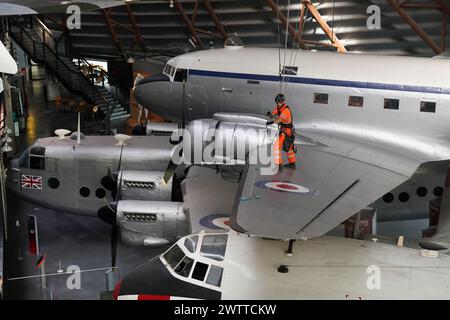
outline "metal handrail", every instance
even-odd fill
[[[91,81],[80,72],[76,72],[69,67],[47,43],[46,38],[52,40],[55,46],[55,40],[53,36],[46,26],[37,18],[33,18],[37,25],[41,27],[42,33],[42,42],[38,45],[41,45],[43,58],[41,60],[37,54],[36,41],[25,28],[21,25],[16,17],[9,17],[9,22],[13,21],[14,25],[19,28],[20,32],[21,43],[26,51],[30,51],[31,55],[39,60],[46,63],[57,75],[58,73],[59,66],[63,67],[69,74],[69,80],[65,77],[61,77],[60,81],[68,85],[74,92],[83,97],[89,102],[95,104],[95,96],[97,95],[105,102],[109,113],[110,108],[108,99],[101,93]],[[75,75],[79,78],[84,79],[86,84],[91,87],[93,95],[93,100],[83,91],[81,81],[76,90],[71,75]],[[55,58],[55,66],[52,65],[46,56],[46,51]],[[32,48],[27,48],[25,43],[23,40],[25,35],[32,43]],[[11,36],[15,37],[15,32],[11,32]],[[57,50],[56,45],[55,48]]]

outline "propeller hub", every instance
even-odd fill
[[[97,214],[100,219],[106,223],[107,223],[111,225],[115,225],[116,223],[116,219],[117,213],[116,215],[117,209],[117,203],[113,202],[108,205],[106,205],[98,209]]]

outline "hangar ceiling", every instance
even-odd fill
[[[337,50],[337,43],[343,46],[348,51],[356,52],[404,55],[433,56],[446,48],[449,37],[446,31],[450,15],[448,0],[371,0],[356,1],[332,0],[244,0],[166,0],[152,1],[127,2],[125,6],[83,13],[81,17],[81,29],[69,31],[61,27],[65,24],[65,16],[58,14],[51,14],[41,17],[52,30],[67,31],[77,55],[103,59],[121,56],[143,57],[165,54],[171,56],[197,48],[222,47],[224,34],[236,33],[243,41],[246,46],[285,47],[286,31],[286,19],[290,22],[287,38],[289,48],[297,48],[300,44],[295,41],[301,39],[301,46],[318,50]],[[367,20],[370,15],[366,12],[370,5],[376,5],[380,8],[381,20],[381,29],[370,30],[367,26]],[[312,10],[304,10],[305,14],[302,21],[302,7],[312,3],[323,21],[318,22]],[[323,22],[328,27],[334,40],[333,45],[323,26]],[[282,16],[278,20],[278,8]]]

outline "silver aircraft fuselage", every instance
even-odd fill
[[[194,119],[210,117],[217,112],[238,112],[264,115],[274,107],[274,98],[277,93],[283,92],[292,111],[297,133],[318,140],[324,135],[360,142],[368,146],[403,154],[412,160],[423,163],[430,168],[436,160],[450,160],[450,79],[448,75],[450,60],[442,59],[300,51],[287,50],[287,62],[279,66],[278,49],[260,48],[230,48],[198,51],[182,55],[169,60],[162,75],[155,75],[141,81],[134,89],[135,96],[142,105],[169,119],[190,121]],[[382,208],[380,214],[387,220],[406,217],[405,212],[414,213],[409,217],[422,218],[427,216],[430,199],[438,196],[434,190],[441,189],[447,171],[445,165],[430,178],[419,170],[410,180],[392,191],[393,201],[377,200],[372,206]],[[378,163],[383,163],[383,159],[374,152],[363,156],[377,158]],[[399,198],[400,194],[407,192],[409,199]],[[279,69],[286,71],[284,75],[279,75]],[[428,191],[423,195],[424,187]],[[398,213],[394,218],[392,212]]]
[[[216,112],[236,112],[266,115],[274,106],[274,96],[282,90],[293,113],[295,125],[299,133],[306,132],[312,137],[324,134],[359,141],[367,144],[402,153],[420,162],[450,159],[450,78],[448,74],[450,63],[449,59],[440,59],[298,51],[288,50],[286,63],[280,68],[285,70],[285,75],[279,76],[278,49],[239,47],[198,51],[182,55],[169,60],[163,74],[144,79],[133,89],[137,100],[144,106],[168,119],[181,120],[184,112],[186,122],[194,119],[211,117]]]
[[[39,139],[19,157],[11,161],[7,182],[8,190],[14,192],[28,200],[45,207],[68,212],[95,216],[99,208],[114,200],[110,191],[105,189],[101,182],[102,178],[109,174],[116,174],[121,170],[134,170],[163,172],[167,166],[173,147],[169,142],[168,137],[154,136],[136,136],[126,142],[125,147],[118,146],[113,136],[86,136],[80,143],[67,137],[63,140],[53,137]]]

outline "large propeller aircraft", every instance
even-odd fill
[[[236,282],[249,281],[248,271],[261,278],[272,272],[284,273],[290,267],[281,250],[282,240],[308,240],[296,246],[296,254],[316,255],[325,262],[326,274],[306,273],[313,279],[322,276],[331,276],[331,266],[337,253],[356,250],[363,258],[351,257],[343,263],[354,276],[349,278],[360,282],[350,263],[388,263],[387,259],[378,259],[385,248],[383,244],[372,244],[374,249],[354,249],[368,244],[322,236],[345,220],[408,181],[421,168],[447,164],[450,158],[449,127],[450,81],[447,76],[448,60],[287,51],[292,57],[290,65],[278,66],[277,49],[245,48],[241,46],[189,53],[169,60],[163,74],[144,79],[135,87],[135,95],[141,104],[171,120],[186,122],[182,141],[175,146],[169,137],[177,128],[172,124],[159,125],[160,132],[167,135],[137,136],[117,144],[113,137],[86,136],[79,144],[75,139],[55,137],[40,139],[19,158],[12,161],[8,178],[10,187],[29,199],[48,207],[85,214],[97,214],[112,225],[112,241],[113,253],[118,233],[124,242],[134,245],[159,245],[179,240],[165,255],[150,261],[151,268],[141,267],[138,278],[131,275],[117,289],[117,296],[161,295],[171,298],[170,290],[155,292],[154,282],[146,286],[140,281],[156,268],[181,281],[174,283],[178,291],[186,287],[192,288],[174,295],[195,298],[228,298],[227,292],[236,292]],[[250,161],[249,154],[271,150],[278,134],[277,125],[267,125],[266,113],[278,91],[283,91],[292,110],[298,134],[295,140],[300,149],[297,168],[278,171],[270,164]],[[382,292],[384,297],[423,297],[407,288],[425,286],[403,272],[400,277],[394,272],[392,281],[403,280]],[[238,269],[242,256],[249,255],[263,263],[237,273],[230,267],[213,261],[225,261]],[[300,291],[290,291],[292,299],[313,293],[322,298],[327,286],[315,283]],[[359,282],[347,290],[334,288],[328,297],[345,297],[344,291],[372,298]],[[414,252],[409,249],[393,247],[392,252],[399,255],[398,266]],[[416,250],[417,257],[407,261],[421,275],[420,263],[426,259]],[[433,275],[432,284],[448,283],[448,271]],[[436,271],[449,266],[448,256],[437,257]],[[243,297],[251,297],[262,283],[255,281],[248,291],[241,291]],[[198,146],[202,155],[208,149],[210,158],[197,161],[192,156]],[[434,291],[434,297],[449,297],[449,285]],[[270,260],[263,256],[265,246],[273,248]],[[202,287],[207,294],[196,294],[191,284]],[[278,275],[272,279],[283,288],[291,277],[280,282]],[[307,248],[314,237],[317,245],[313,250]],[[181,160],[182,166],[172,161],[177,154]],[[189,233],[212,232],[210,237],[202,233],[186,237]],[[191,140],[198,133],[207,140]],[[280,292],[277,285],[265,292]],[[238,146],[244,146],[243,153],[238,152]],[[280,266],[279,270],[272,270],[276,263]],[[295,266],[301,260],[290,260]]]

